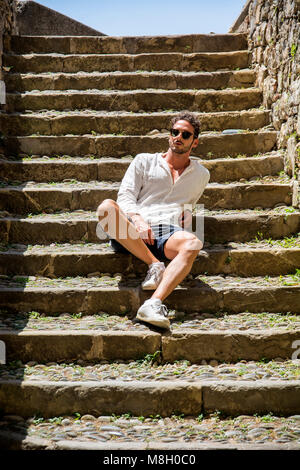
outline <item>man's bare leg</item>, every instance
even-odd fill
[[[186,276],[190,271],[194,261],[199,251],[202,247],[202,242],[195,236],[187,232],[181,231],[173,234],[165,244],[165,255],[172,260],[164,271],[161,282],[150,299],[146,300],[142,306],[138,310],[137,315],[137,319],[162,328],[170,328],[170,322],[168,318],[168,311],[162,302]]]
[[[164,272],[163,277],[158,287],[153,294],[152,298],[160,299],[162,301],[166,298],[189,273],[196,258],[203,245],[201,241],[196,237],[188,232],[182,231],[178,231],[173,234],[165,244],[165,255],[172,260],[166,268]]]
[[[115,239],[131,253],[148,265],[159,262],[159,261],[152,253],[144,242],[140,237],[134,225],[130,222],[125,214],[114,200],[107,199],[100,204],[97,210],[98,219],[104,231],[110,235],[111,237]]]

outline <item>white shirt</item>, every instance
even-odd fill
[[[179,225],[178,219],[183,210],[189,209],[192,210],[201,196],[210,178],[210,173],[196,158],[190,157],[190,164],[174,183],[169,166],[161,153],[150,154],[148,153],[141,153],[136,156],[129,166],[121,183],[118,194],[117,202],[121,208],[126,214],[131,213],[139,213],[147,223],[151,225],[162,223]]]

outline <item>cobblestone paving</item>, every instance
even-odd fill
[[[54,182],[44,183],[32,181],[27,181],[25,184],[18,181],[0,181],[0,188],[2,187],[11,188],[22,187],[22,189],[36,189],[40,188],[49,189],[53,187],[56,189],[64,189],[64,190],[72,188],[77,189],[83,189],[87,188],[92,189],[101,189],[106,188],[119,190],[120,182],[113,182],[108,180],[104,181],[96,181],[82,182],[75,179],[65,179],[60,182]],[[279,176],[254,177],[248,180],[242,177],[238,182],[230,181],[221,183],[221,185],[232,185],[237,183],[251,185],[258,184],[289,184],[292,180],[286,175]],[[219,187],[220,183],[216,182],[211,182],[208,187]]]
[[[170,380],[175,381],[182,380],[191,382],[205,380],[221,381],[228,380],[240,381],[281,380],[298,380],[300,376],[300,360],[298,359],[284,361],[281,357],[276,360],[255,362],[256,361],[241,361],[235,364],[221,363],[212,359],[208,365],[206,361],[201,364],[191,365],[188,360],[177,361],[173,363],[159,364],[160,354],[158,350],[157,353],[147,355],[139,360],[124,361],[118,360],[111,362],[103,360],[96,364],[91,364],[82,360],[76,362],[59,364],[54,362],[43,364],[31,361],[24,365],[19,361],[14,361],[7,365],[3,365],[0,370],[0,379],[66,381],[87,381],[120,380],[128,382],[135,381],[161,381]]]
[[[1,160],[16,161],[16,160],[23,161],[28,161],[33,160],[36,162],[41,162],[50,161],[54,163],[61,161],[65,161],[78,162],[78,163],[95,161],[98,162],[104,162],[110,160],[116,161],[114,157],[103,157],[92,155],[77,157],[66,155],[52,156],[54,155],[28,155],[12,156],[0,154]],[[259,153],[251,156],[251,158],[283,155],[283,151],[277,150],[263,153]],[[131,160],[135,157],[132,155],[128,155],[117,158],[120,160]],[[239,154],[234,158],[237,159],[244,158],[248,158],[246,154]],[[232,157],[230,155],[226,155],[220,159],[232,160]],[[110,112],[113,113],[118,114],[118,112]],[[27,112],[32,113],[32,110]],[[90,113],[93,113],[92,109]],[[200,162],[201,160],[200,156],[199,158]],[[203,161],[206,162],[205,158]],[[59,111],[56,112],[59,113]]]
[[[258,207],[254,209],[231,209],[213,210],[203,209],[203,215],[206,216],[237,215],[239,214],[251,216],[252,215],[266,215],[270,216],[279,214],[287,216],[289,214],[299,214],[299,209],[288,206],[283,203],[279,203],[278,207],[265,209]],[[73,219],[82,218],[90,220],[97,220],[96,212],[87,211],[78,209],[70,212],[66,211],[58,211],[54,213],[25,214],[22,217],[22,219],[30,218],[34,219],[43,217],[68,219]],[[0,211],[0,217],[7,217],[8,215],[13,216],[13,214],[6,211]]]
[[[95,252],[103,251],[107,253],[113,253],[113,252],[108,243],[93,243],[83,242],[81,243],[52,243],[49,245],[41,245],[37,244],[33,245],[29,245],[13,243],[10,244],[0,243],[0,252],[8,251],[17,253],[19,252],[26,253],[24,252],[37,253],[45,252],[58,253],[68,252],[77,253],[82,253],[83,250],[87,250]],[[258,235],[256,240],[250,241],[244,243],[232,242],[221,244],[212,244],[205,241],[204,246],[200,253],[209,249],[230,249],[234,250],[243,249],[264,249],[266,248],[275,250],[279,248],[300,248],[300,234],[296,234],[282,239],[263,239]]]
[[[49,288],[86,287],[87,289],[91,287],[103,287],[107,286],[116,287],[121,285],[129,287],[135,287],[139,286],[143,279],[133,274],[125,276],[120,273],[116,273],[112,276],[108,273],[97,273],[97,276],[85,277],[78,276],[54,279],[45,277],[31,276],[13,276],[13,279],[3,274],[0,278],[0,287],[38,287]],[[244,278],[240,277],[220,275],[218,276],[196,275],[191,274],[179,285],[193,287],[199,287],[207,285],[213,288],[223,288],[226,282],[226,288],[235,288],[240,287],[249,288],[251,287],[300,286],[300,273],[298,269],[295,274],[273,277],[272,276]]]
[[[96,315],[71,314],[65,313],[55,316],[51,316],[35,311],[20,313],[16,313],[12,316],[8,314],[5,310],[0,310],[0,330],[10,328],[16,330],[65,330],[126,331],[130,330],[149,331],[149,328],[145,325],[130,319],[126,316],[112,315],[102,312]],[[195,329],[203,331],[219,330],[240,330],[244,331],[251,330],[261,331],[275,329],[295,331],[300,330],[300,315],[272,313],[247,313],[231,314],[223,313],[217,314],[205,313],[201,314],[196,313],[188,315],[175,310],[171,312],[172,330],[177,331],[184,329]]]
[[[65,440],[76,442],[110,443],[133,442],[149,442],[158,441],[162,443],[211,443],[278,444],[293,443],[300,447],[300,415],[295,415],[283,418],[270,414],[262,416],[250,416],[244,415],[234,418],[228,417],[224,418],[216,411],[215,413],[204,417],[190,418],[182,415],[165,418],[158,416],[147,418],[142,416],[134,417],[129,415],[115,416],[104,416],[96,417],[91,415],[59,416],[48,419],[41,417],[34,417],[26,420],[18,416],[3,416],[0,421],[0,432],[9,430],[24,434],[30,437],[47,439],[53,443]]]

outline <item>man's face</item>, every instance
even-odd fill
[[[194,139],[194,127],[187,121],[183,120],[179,120],[173,125],[173,129],[178,130],[179,134],[176,136],[170,135],[169,140],[169,146],[171,150],[175,153],[180,154],[185,154],[191,151],[191,149],[198,145],[198,139]],[[191,133],[190,138],[184,139],[182,133],[187,132]]]

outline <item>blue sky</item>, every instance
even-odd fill
[[[181,0],[84,0],[36,0],[41,4],[60,12],[108,35],[121,36],[148,35],[196,34],[206,34],[212,32],[219,33],[227,33],[230,27],[235,21],[247,0],[189,0],[185,2]]]

